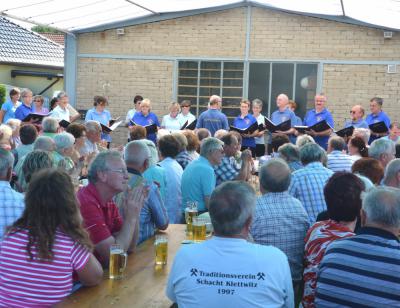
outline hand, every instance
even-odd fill
[[[244,134],[244,133],[240,135],[244,138],[248,138],[252,135],[248,134]]]
[[[149,187],[142,184],[132,189],[128,187],[124,193],[123,201],[122,205],[124,208],[125,217],[128,219],[134,219],[138,217],[146,199],[147,199],[148,194],[149,190]]]
[[[248,161],[252,159],[252,154],[250,150],[248,149],[244,150],[241,154],[241,157],[242,161]]]
[[[101,140],[99,143],[100,146],[104,148],[107,148],[107,141],[105,140]]]

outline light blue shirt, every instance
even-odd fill
[[[2,238],[6,227],[13,223],[20,217],[23,212],[25,207],[23,194],[17,192],[11,188],[9,182],[5,181],[0,181],[0,239]]]
[[[161,167],[163,167],[165,171],[165,175],[167,179],[166,188],[165,206],[167,210],[170,224],[180,223],[181,221],[182,209],[181,211],[182,204],[181,181],[183,170],[177,161],[173,158],[167,157],[159,163]]]
[[[345,128],[352,126],[355,128],[369,128],[368,123],[363,119],[359,119],[361,120],[355,121],[349,120],[345,122]]]
[[[323,190],[328,179],[333,175],[333,171],[324,167],[321,162],[313,162],[308,164],[303,168],[293,172],[290,185],[288,190],[291,195],[296,198],[299,199],[308,214],[311,224],[315,223],[318,214],[326,209],[326,204]]]
[[[2,109],[5,113],[3,119],[3,123],[6,123],[8,119],[13,118],[15,118],[15,112],[18,107],[22,104],[20,101],[17,101],[16,105],[14,106],[11,100],[7,100],[1,107],[1,111]]]
[[[210,163],[205,157],[201,156],[196,160],[195,160],[188,165],[185,169],[182,176],[182,182],[181,187],[182,195],[183,207],[185,207],[188,201],[196,201],[198,205],[198,211],[206,211],[207,209],[204,201],[204,197],[209,197],[214,189],[216,184],[216,177],[213,166]]]
[[[166,189],[166,184],[167,182],[164,168],[160,166],[156,165],[154,165],[145,170],[144,174],[143,172],[143,176],[147,181],[156,182],[158,186],[159,185],[161,197],[165,205]]]
[[[214,237],[199,244],[191,245],[182,245],[175,257],[170,273],[166,290],[167,296],[180,307],[192,308],[197,307],[249,307],[253,308],[270,307],[294,307],[293,289],[290,270],[286,255],[276,247],[254,244],[243,239]]]
[[[91,108],[93,109],[88,110],[85,117],[85,122],[92,120],[97,121],[106,126],[109,126],[109,121],[111,120],[111,116],[109,110],[105,110],[99,113],[95,108]],[[111,142],[111,138],[110,134],[108,134],[102,133],[101,136],[102,140],[106,140],[107,142]]]

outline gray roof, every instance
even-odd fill
[[[5,18],[0,16],[0,62],[46,66],[55,67],[64,67],[64,51],[63,47],[52,41],[34,32],[24,28],[16,24]]]

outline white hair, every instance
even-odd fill
[[[126,164],[143,165],[143,164],[147,158],[148,160],[150,156],[150,151],[146,144],[136,141],[131,141],[125,146],[124,153],[124,159]]]
[[[55,135],[54,137],[54,141],[56,146],[56,149],[58,152],[69,148],[73,146],[75,142],[75,139],[73,135],[69,133],[65,132]]]

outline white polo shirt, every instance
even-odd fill
[[[200,244],[191,244],[181,247],[175,258],[170,274],[166,291],[168,297],[180,307],[271,307],[294,307],[294,302],[291,275],[286,255],[276,247],[254,244],[242,239],[215,237]]]

